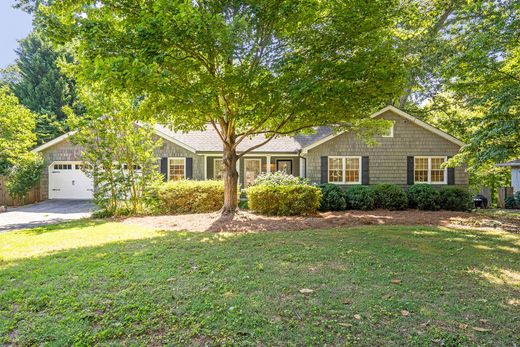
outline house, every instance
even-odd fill
[[[239,179],[242,186],[249,186],[261,172],[284,171],[293,175],[307,178],[314,183],[331,183],[346,186],[350,185],[388,183],[400,185],[404,187],[418,183],[425,183],[437,186],[450,185],[468,186],[468,175],[463,167],[445,168],[441,165],[457,152],[464,144],[459,140],[392,106],[388,106],[371,115],[393,121],[394,125],[387,134],[378,137],[379,146],[371,147],[350,132],[333,133],[331,128],[325,127],[318,128],[315,134],[276,138],[242,157],[238,163]],[[155,125],[155,134],[164,141],[156,153],[160,161],[160,169],[166,180],[191,179],[221,179],[222,145],[215,130],[209,126],[204,130],[185,133],[176,132],[160,125]],[[81,170],[81,147],[71,143],[69,138],[72,133],[67,133],[33,150],[44,155],[46,168],[40,183],[41,199],[88,199],[92,197],[93,183]],[[257,136],[243,141],[238,148],[239,152],[263,141],[264,137]]]
[[[515,193],[520,191],[520,159],[515,159],[517,160],[510,161],[505,163],[497,164],[497,166],[506,167],[511,167],[511,184]]]

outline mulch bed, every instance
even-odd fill
[[[439,226],[454,228],[490,229],[520,232],[520,223],[518,219],[503,217],[490,217],[475,213],[440,211],[434,212],[413,210],[399,211],[375,210],[373,211],[345,211],[321,213],[315,216],[303,217],[272,217],[259,215],[246,211],[241,211],[233,216],[223,216],[219,213],[134,217],[127,218],[122,222],[133,224],[146,225],[165,230],[186,231],[233,232],[284,231],[346,227],[369,225],[416,225]]]

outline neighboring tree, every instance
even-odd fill
[[[29,152],[17,159],[16,164],[9,169],[6,182],[6,187],[9,194],[21,204],[25,203],[25,198],[27,194],[32,188],[38,184],[44,167],[44,161],[42,156],[38,154]]]
[[[37,140],[39,144],[52,139],[65,132],[66,128],[66,116],[62,110],[64,106],[74,107],[76,114],[81,113],[81,108],[76,101],[76,88],[73,80],[65,76],[61,71],[58,65],[60,60],[71,61],[71,56],[63,49],[57,50],[37,32],[33,32],[26,38],[20,41],[20,46],[17,50],[18,57],[16,61],[18,78],[10,83],[11,88],[22,104],[37,114]]]
[[[0,87],[0,175],[6,174],[8,169],[15,164],[18,159],[27,153],[36,142],[35,127],[35,114],[20,104],[17,98],[11,93],[7,87]]]
[[[339,125],[338,129],[348,129],[371,134],[388,126],[387,122],[370,120],[367,116],[401,91],[403,67],[395,48],[395,29],[399,1],[382,0],[370,2],[302,0],[272,1],[251,0],[191,1],[159,0],[140,2],[117,0],[98,2],[79,0],[55,2],[47,7],[39,7],[46,32],[60,44],[74,42],[77,64],[71,67],[77,82],[87,86],[94,81],[102,82],[108,94],[111,90],[128,92],[133,97],[143,97],[142,106],[148,113],[142,115],[141,120],[168,123],[177,130],[201,129],[209,122],[222,141],[224,167],[225,195],[223,213],[233,213],[237,207],[237,160],[275,137],[307,131],[318,125]],[[247,137],[265,135],[265,142],[238,152],[238,147]]]
[[[94,181],[96,186],[94,199],[97,205],[111,215],[122,213],[139,213],[144,211],[146,200],[155,184],[160,181],[160,174],[158,168],[158,159],[155,155],[155,149],[161,144],[155,136],[153,129],[148,125],[136,125],[136,112],[137,106],[127,97],[122,95],[114,96],[106,96],[94,93],[84,95],[84,100],[87,107],[87,114],[83,117],[74,117],[71,113],[70,117],[73,128],[79,131],[71,138],[73,142],[83,146],[83,169]]]

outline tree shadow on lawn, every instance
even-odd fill
[[[163,344],[277,344],[281,341],[296,344],[348,344],[361,341],[367,344],[433,344],[437,341],[452,341],[463,344],[511,345],[517,337],[519,288],[513,278],[520,273],[519,255],[498,247],[505,246],[518,250],[518,238],[424,227],[364,227],[345,230],[326,230],[283,233],[218,233],[161,232],[150,238],[120,241],[97,246],[58,251],[49,255],[15,261],[0,272],[0,343],[20,345],[50,343],[61,345],[110,343]],[[482,273],[508,277],[504,282],[494,281]],[[310,294],[299,293],[302,288],[312,289]],[[476,241],[487,250],[473,247]]]

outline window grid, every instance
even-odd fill
[[[328,183],[347,184],[361,184],[361,157],[329,157],[328,162]]]
[[[446,157],[414,157],[414,182],[417,183],[442,184],[446,184],[446,169],[442,168],[442,164],[446,162]]]
[[[177,181],[181,180],[185,178],[185,159],[183,158],[170,158],[169,161],[169,180]]]
[[[72,170],[72,164],[54,164],[54,170]]]

